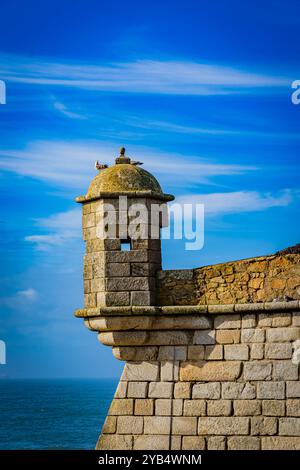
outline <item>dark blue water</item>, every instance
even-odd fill
[[[94,448],[108,409],[116,388],[118,380],[105,380],[73,379],[71,380],[38,380],[10,381],[0,380],[0,449],[90,449]]]

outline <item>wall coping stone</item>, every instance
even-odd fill
[[[283,302],[268,302],[254,303],[215,305],[195,305],[173,306],[143,306],[139,307],[135,306],[121,307],[100,307],[79,309],[75,310],[74,315],[79,318],[120,315],[166,315],[170,314],[174,315],[207,314],[231,314],[236,312],[240,313],[259,312],[269,313],[283,311],[292,311],[300,309],[300,301],[296,300],[295,301]]]

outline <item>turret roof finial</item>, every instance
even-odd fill
[[[121,147],[120,149],[120,153],[119,157],[116,158],[115,163],[118,164],[130,164],[131,162],[130,158],[125,155],[125,147]]]

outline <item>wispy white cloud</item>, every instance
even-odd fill
[[[81,235],[81,213],[80,208],[53,214],[47,218],[40,218],[35,220],[35,224],[38,228],[48,232],[45,234],[37,234],[26,236],[25,241],[33,243],[38,251],[48,251],[51,247],[59,245],[74,239],[79,239]]]
[[[0,297],[0,304],[2,308],[6,308],[11,309],[14,311],[22,311],[24,312],[32,309],[33,303],[36,303],[39,299],[39,292],[35,289],[31,287],[25,288],[27,289],[17,291],[8,296]]]
[[[210,217],[216,217],[229,214],[237,214],[251,212],[257,212],[276,207],[285,207],[292,203],[295,199],[299,198],[299,191],[295,191],[286,189],[277,193],[250,191],[244,191],[221,193],[201,194],[177,197],[177,202],[181,204],[193,203],[204,204],[205,216]]]
[[[38,297],[38,292],[33,288],[27,288],[29,289],[19,291],[15,294],[19,297],[20,299],[20,297],[29,301],[33,301],[37,299]]]
[[[54,109],[55,109],[64,115],[72,119],[79,119],[84,120],[88,118],[82,114],[74,112],[69,110],[66,105],[59,101],[54,101],[53,105]]]
[[[0,169],[13,172],[23,176],[29,176],[65,188],[75,188],[80,191],[85,191],[87,183],[95,176],[94,166],[95,159],[106,163],[113,162],[113,158],[116,154],[116,147],[112,144],[74,141],[70,143],[47,141],[31,142],[26,149],[0,151]],[[147,169],[155,174],[164,185],[183,186],[202,184],[212,184],[212,179],[217,176],[238,175],[258,169],[254,166],[249,165],[227,164],[219,163],[200,155],[185,155],[177,153],[169,153],[136,146],[131,146],[129,154],[144,162]]]
[[[254,130],[250,130],[234,128],[234,129],[210,127],[204,127],[188,125],[184,125],[179,123],[168,121],[164,121],[148,120],[142,117],[128,116],[127,124],[129,124],[137,128],[167,132],[177,134],[196,135],[194,136],[200,135],[226,137],[237,137],[239,136],[253,138],[289,139],[300,140],[300,133],[273,132]]]
[[[3,55],[0,58],[1,75],[4,80],[18,82],[26,84],[45,85],[82,88],[95,90],[116,92],[196,95],[212,95],[258,91],[262,89],[288,87],[290,80],[277,74],[266,75],[255,71],[249,71],[233,67],[216,64],[208,64],[199,62],[170,60],[139,60],[132,62],[110,63],[104,65],[61,63],[63,62],[51,62],[46,59]]]

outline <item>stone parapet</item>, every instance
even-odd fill
[[[219,304],[271,302],[275,299],[283,301],[286,297],[295,300],[300,300],[300,254],[288,254],[286,255],[276,255],[252,258],[203,267],[191,270],[177,270],[161,271],[157,273],[159,303],[163,305],[178,305]]]

